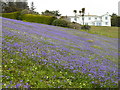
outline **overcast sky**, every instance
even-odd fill
[[[110,14],[114,13],[118,14],[118,3],[120,0],[28,0],[29,6],[32,1],[34,2],[34,6],[36,7],[36,11],[40,13],[43,11],[48,10],[59,10],[60,14],[69,16],[74,15],[73,10],[78,10],[78,11],[82,9],[80,8],[85,8],[86,10],[86,14],[90,13],[88,14],[93,15],[102,15],[106,13],[107,11]]]

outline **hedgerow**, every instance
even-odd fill
[[[52,16],[48,16],[38,15],[26,14],[22,16],[22,20],[29,21],[27,22],[32,22],[39,23],[51,25],[52,23],[56,18]]]
[[[13,19],[21,20],[19,19],[21,19],[20,16],[21,15],[20,12],[15,12],[11,13],[2,13],[2,17]]]

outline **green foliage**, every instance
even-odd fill
[[[22,20],[29,21],[27,22],[32,22],[39,23],[51,25],[52,23],[56,18],[52,16],[48,16],[38,15],[26,14],[22,16]]]
[[[29,88],[59,88],[89,88],[100,87],[95,85],[94,84],[90,82],[92,82],[92,78],[89,77],[89,76],[79,72],[77,73],[73,73],[67,69],[62,68],[58,68],[55,71],[53,67],[49,65],[51,63],[45,64],[43,63],[45,62],[40,62],[43,64],[36,64],[36,60],[35,62],[32,58],[30,58],[26,55],[22,53],[22,55],[25,57],[21,57],[19,54],[19,52],[15,51],[16,52],[15,56],[14,54],[7,53],[9,52],[6,50],[4,50],[5,53],[3,55],[4,58],[3,58],[5,65],[3,65],[3,75],[7,75],[9,77],[8,79],[5,77],[1,78],[3,79],[3,88],[6,88],[8,84],[9,86],[10,84],[9,88],[14,86],[19,83],[23,83],[22,84],[19,88],[23,88],[26,82],[27,84],[28,82],[31,87]],[[58,65],[54,65],[57,67],[58,67]],[[10,83],[11,81],[15,83]],[[7,63],[4,61],[7,60]],[[22,67],[20,66],[25,65]],[[22,61],[22,62],[20,61],[21,59]],[[97,81],[96,78],[95,81]],[[33,73],[34,72],[36,73]]]
[[[70,22],[69,21],[68,26],[69,28],[76,29],[81,29],[81,25],[77,23],[73,22],[72,23]]]
[[[92,47],[98,49],[104,49],[102,47],[95,45],[91,46]]]
[[[20,12],[14,12],[12,13],[2,13],[2,17],[13,19],[21,20],[19,19],[21,19],[20,16]]]
[[[118,26],[118,17],[117,19],[118,16],[117,15],[113,13],[111,17],[111,26]]]
[[[56,26],[67,27],[68,27],[68,22],[65,20],[61,19],[57,19],[53,21],[52,25]]]
[[[42,11],[42,15],[51,16],[61,16],[61,13],[60,15],[58,10],[54,11],[51,11],[47,10],[43,12]]]
[[[34,11],[35,9],[33,1],[31,4],[31,10]]]
[[[28,14],[32,14],[39,15],[39,13],[38,12],[26,9],[25,9],[21,11],[21,15]]]
[[[27,4],[26,0],[23,0],[23,2],[21,1],[22,2],[18,2],[15,0],[11,0],[13,1],[7,0],[9,1],[4,1],[1,3],[2,7],[2,12],[5,13],[9,13],[23,10],[24,9],[28,9],[28,2]]]
[[[87,42],[93,43],[95,41],[93,40],[87,40]]]
[[[74,29],[81,29],[81,25],[77,23],[73,22],[70,22],[65,19],[57,19],[53,21],[52,25],[57,26],[66,27]]]
[[[28,88],[84,88],[82,89],[87,88],[84,90],[99,90],[98,88],[102,89],[103,88],[113,88],[118,86],[116,85],[112,85],[108,83],[109,81],[104,84],[104,82],[101,82],[101,78],[98,79],[98,80],[87,75],[89,74],[84,74],[80,72],[74,73],[73,74],[72,70],[66,68],[66,69],[61,65],[58,63],[51,63],[48,61],[46,64],[43,60],[42,62],[43,59],[49,60],[48,57],[49,56],[45,56],[37,57],[33,56],[32,58],[27,55],[26,50],[22,51],[22,49],[19,51],[18,51],[16,46],[12,47],[10,45],[9,50],[5,49],[2,49],[3,53],[2,54],[2,88],[16,88],[16,87],[18,85],[16,84],[21,84],[21,86],[17,88],[24,88],[24,84],[25,86],[27,84],[31,86]],[[31,40],[38,40],[38,38],[43,37],[40,35],[32,34],[32,32],[30,36],[27,35],[27,32],[19,33],[16,38],[16,29],[12,28],[8,28],[7,31],[11,31],[11,29],[14,30],[11,32],[15,33],[15,36],[9,36],[6,34],[4,35],[3,40],[5,40],[3,43],[4,47],[7,47],[8,45],[16,43],[16,42],[20,44],[20,45],[24,43],[28,40],[27,37],[31,37],[29,38],[35,37],[35,38]],[[90,32],[93,30],[94,32],[94,30],[98,32],[109,32],[108,34],[112,34],[116,27],[103,27],[94,26]],[[76,36],[75,34],[80,35],[78,36],[82,37],[85,35],[86,38],[90,38],[87,33],[82,36],[80,32],[76,30],[77,31],[71,30],[64,31],[66,32],[66,36],[68,34]],[[65,53],[64,52],[64,50],[61,51],[61,49],[53,48],[49,49],[49,46],[47,50],[48,52],[49,50],[48,54],[51,50],[58,52],[59,52],[60,55],[62,55],[61,52]],[[39,39],[40,45],[44,45],[45,46],[51,43],[50,42],[50,41],[45,40],[43,39],[44,40],[40,40]],[[99,56],[94,54],[92,55],[88,56],[90,62],[92,62],[92,58],[93,59]],[[70,48],[72,50],[80,50],[80,48],[73,45],[71,46],[71,45],[67,48],[72,47],[72,49]],[[18,24],[14,24],[12,25],[16,25],[19,27],[23,25],[23,26],[25,25],[20,23]],[[101,47],[96,46],[93,44],[92,44],[94,48],[98,48],[99,49]],[[37,50],[41,52],[46,49],[43,48],[42,50],[41,48]],[[112,57],[112,58],[116,59],[114,57],[110,55],[107,56],[108,59]],[[100,60],[102,65],[102,59],[101,59],[96,60],[99,64]],[[31,43],[27,43],[29,44],[25,44],[25,46],[33,45]],[[30,25],[27,25],[26,28],[27,29],[29,30]],[[22,38],[25,34],[26,38]],[[83,50],[82,48],[82,52],[85,52],[84,48]],[[71,54],[73,52],[67,52],[70,53],[69,57]],[[90,41],[91,42],[93,42],[92,38]],[[57,45],[53,43],[53,46]],[[84,66],[87,66],[87,64],[84,64]],[[36,45],[35,47],[33,46],[33,48],[36,48]],[[116,31],[116,35],[118,34]],[[68,60],[68,64],[70,64],[69,62]],[[101,88],[101,84],[103,85]],[[17,31],[20,32],[20,30]],[[111,32],[108,31],[111,30]],[[114,60],[112,59],[110,59],[110,60]],[[30,26],[33,27],[35,26]],[[37,43],[32,43],[35,44]],[[87,54],[87,49],[86,52]],[[65,57],[67,56],[66,54]],[[73,63],[75,62],[70,62]],[[6,40],[6,44],[5,42]]]
[[[74,13],[77,13],[77,10],[73,10]]]
[[[90,30],[91,27],[88,25],[82,25],[81,29],[88,30]]]
[[[21,11],[22,16],[24,14],[30,14],[30,10],[25,9]]]
[[[120,16],[117,17],[118,23],[118,27],[120,27]]]
[[[85,11],[85,8],[82,8],[82,12],[84,15]]]

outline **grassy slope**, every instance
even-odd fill
[[[113,27],[99,26],[91,26],[91,30],[89,31],[85,31],[92,34],[95,34],[102,35],[113,38],[118,38],[118,27]],[[83,31],[85,30],[80,30]]]
[[[100,84],[99,80],[94,79],[94,81],[97,83],[91,83],[93,79],[92,79],[86,75],[82,75],[82,73],[71,73],[71,70],[62,68],[61,66],[59,65],[54,65],[57,67],[61,67],[61,68],[57,68],[55,71],[53,67],[49,65],[50,63],[46,64],[45,65],[43,61],[39,62],[40,63],[42,64],[37,64],[38,62],[34,61],[33,58],[29,58],[23,51],[22,53],[22,57],[18,54],[22,52],[14,51],[11,52],[11,53],[6,50],[4,50],[3,57],[3,64],[4,62],[3,68],[3,72],[5,76],[3,78],[3,87],[27,87],[27,85],[30,85],[30,87],[39,88],[46,88],[44,87],[51,88],[59,87],[70,88],[85,88],[100,87],[99,82]],[[6,36],[8,37],[4,37],[8,42],[12,40],[12,43],[21,42],[23,41],[25,44],[25,40],[20,38],[19,39],[10,37]],[[79,31],[77,31],[69,30],[68,33],[73,34],[77,36],[79,36]],[[103,86],[106,87],[110,87],[106,85],[105,85]],[[42,59],[45,57],[42,57],[38,59]],[[14,28],[12,32],[15,32]],[[41,41],[41,43],[44,43],[44,41]],[[10,54],[12,53],[17,53],[15,54]],[[94,29],[90,30],[93,31]],[[17,48],[12,47],[15,49]],[[114,87],[115,86],[110,86],[112,87]],[[25,27],[28,28],[28,26]],[[9,29],[8,29],[9,31],[11,30]],[[72,32],[74,33],[69,33]],[[46,42],[45,44],[47,44]],[[95,28],[96,30],[96,27]],[[97,28],[98,30],[98,27]],[[32,35],[31,36],[32,38]],[[84,35],[83,36],[84,38]],[[23,61],[20,61],[21,60]]]

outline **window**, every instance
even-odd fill
[[[105,20],[109,19],[107,18],[109,17],[105,17]]]
[[[95,25],[95,23],[91,23],[94,25]]]
[[[101,26],[101,22],[96,22],[96,26]]]
[[[74,20],[77,21],[77,18],[75,16]]]
[[[108,22],[105,22],[106,25],[108,25]]]
[[[101,23],[99,23],[99,26],[101,26]]]
[[[97,20],[97,17],[95,17],[95,20]]]
[[[91,20],[91,17],[89,17],[89,20]]]

